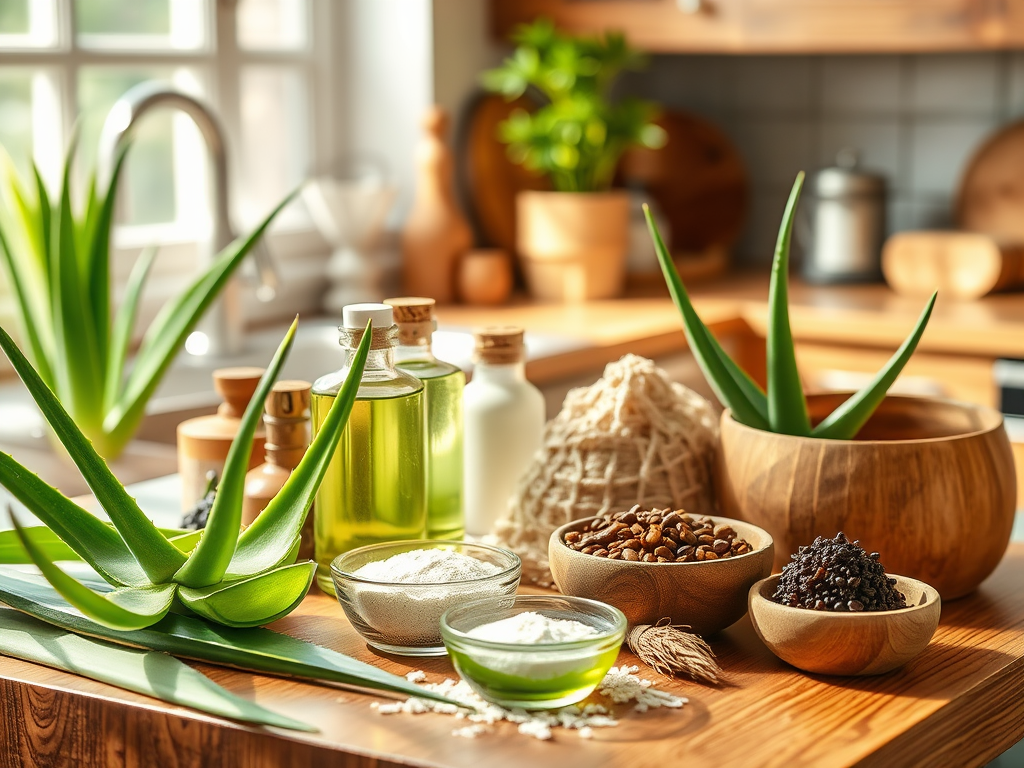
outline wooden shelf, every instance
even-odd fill
[[[470,741],[450,735],[459,722],[445,715],[379,715],[369,706],[374,697],[316,685],[196,665],[233,692],[319,726],[320,734],[301,734],[244,727],[25,662],[0,658],[0,753],[19,758],[22,765],[116,766],[123,768],[178,765],[257,766],[305,765],[380,768],[414,766],[455,768],[592,765],[656,768],[684,763],[691,768],[902,766],[957,766],[982,764],[1024,736],[1024,615],[1024,545],[1015,543],[994,575],[973,596],[944,605],[939,630],[925,652],[900,671],[874,678],[833,678],[801,674],[773,657],[757,638],[746,618],[711,641],[729,681],[718,689],[665,679],[646,669],[642,675],[691,700],[682,710],[637,713],[623,707],[618,728],[596,730],[592,741],[557,730],[553,742],[542,743],[517,733],[514,725],[500,723],[495,732]],[[375,656],[358,638],[333,599],[317,594],[272,628],[319,643],[397,673],[423,668],[433,682],[453,674],[447,659],[419,661]],[[618,662],[632,664],[634,657],[624,651]]]

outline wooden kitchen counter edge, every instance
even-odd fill
[[[478,739],[459,739],[450,733],[463,722],[441,715],[381,715],[369,707],[373,697],[321,686],[199,665],[213,679],[239,694],[322,728],[319,735],[263,730],[225,722],[70,675],[15,660],[0,658],[0,754],[19,756],[24,764],[138,767],[164,765],[271,766],[299,764],[346,767],[431,766],[513,768],[532,763],[537,768],[583,763],[637,768],[672,765],[683,755],[691,768],[822,766],[954,766],[985,763],[1024,735],[1024,702],[1018,694],[1024,679],[1024,544],[1014,544],[996,573],[973,596],[945,605],[939,629],[929,648],[902,670],[881,677],[844,679],[801,674],[769,655],[745,619],[712,641],[729,683],[717,689],[662,678],[644,667],[641,675],[691,699],[682,710],[656,710],[641,715],[621,707],[618,728],[596,731],[593,740],[581,740],[576,733],[557,732],[552,742],[538,742],[505,723]],[[397,673],[423,668],[434,682],[452,674],[448,661],[383,658],[368,652],[332,599],[314,594],[293,614],[273,627],[322,644]],[[624,651],[618,662],[633,663],[633,656]]]

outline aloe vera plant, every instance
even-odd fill
[[[658,259],[672,298],[680,312],[685,333],[691,350],[712,389],[736,420],[750,427],[782,434],[844,440],[853,439],[874,412],[914,352],[931,316],[937,293],[933,293],[910,334],[878,374],[861,390],[849,398],[818,424],[812,427],[796,364],[788,307],[788,273],[790,245],[794,218],[804,178],[802,171],[797,177],[788,200],[777,240],[771,274],[766,341],[767,390],[763,390],[730,358],[698,316],[649,210],[645,207],[645,214]]]
[[[28,180],[21,179],[7,156],[0,177],[0,261],[13,295],[19,329],[26,352],[44,383],[53,391],[100,454],[111,459],[120,454],[137,429],[147,403],[185,339],[265,229],[295,193],[285,198],[249,235],[235,240],[181,294],[167,302],[145,333],[130,371],[126,373],[126,362],[141,294],[156,251],[145,250],[133,267],[122,302],[114,314],[111,310],[110,251],[113,211],[128,144],[117,157],[108,187],[101,189],[94,176],[89,182],[82,212],[72,210],[71,171],[74,158],[74,141],[66,158],[60,191],[53,202],[35,165]]]

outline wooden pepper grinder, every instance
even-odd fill
[[[250,525],[280,490],[307,450],[310,440],[310,399],[311,385],[308,381],[278,381],[266,399],[264,420],[266,427],[265,462],[248,472],[245,483],[242,518],[243,525]],[[313,516],[311,508],[301,531],[299,560],[313,558]]]
[[[241,418],[265,370],[257,367],[219,368],[213,372],[214,388],[224,401],[214,415],[198,417],[181,422],[177,429],[178,464],[182,488],[181,506],[183,512],[190,511],[203,496],[207,483],[206,476],[208,471],[215,470],[219,483],[230,446],[239,429]],[[254,467],[262,461],[265,441],[264,429],[260,424],[255,434],[249,466]]]
[[[453,187],[453,160],[451,151],[446,142],[449,122],[447,114],[440,107],[434,106],[426,114],[423,123],[424,134],[416,150],[417,179],[415,200],[402,235],[403,271],[403,290],[405,294],[430,297],[440,304],[451,303],[455,298],[456,270],[460,258],[472,245],[472,232],[456,202]]]

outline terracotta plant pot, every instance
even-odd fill
[[[459,298],[465,303],[475,305],[500,305],[507,301],[511,293],[513,285],[513,276],[509,256],[505,251],[498,249],[480,249],[470,251],[462,257],[458,271],[458,288]]]
[[[616,297],[622,293],[629,231],[629,198],[626,192],[617,190],[603,193],[568,193],[541,191],[522,191],[517,196],[517,247],[530,292],[536,299],[567,302]]]
[[[716,486],[722,515],[751,522],[767,530],[775,540],[775,569],[780,569],[799,546],[810,544],[817,535],[832,537],[840,530],[870,551],[878,551],[885,569],[932,584],[946,600],[969,594],[996,568],[1008,545],[1016,507],[1016,480],[1012,455],[1001,414],[991,408],[937,399],[889,396],[853,441],[824,440],[775,434],[740,425],[727,410],[721,417],[721,439],[716,468]],[[812,421],[817,422],[847,398],[846,393],[809,396]]]

